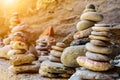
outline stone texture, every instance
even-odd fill
[[[91,40],[88,38],[80,38],[82,39],[73,40],[70,45],[71,46],[84,45]]]
[[[56,78],[58,79],[54,78],[50,78],[52,79],[48,78],[45,78],[41,77],[38,73],[32,74],[20,74],[16,75],[9,73],[8,72],[9,62],[7,60],[1,59],[0,60],[0,73],[2,73],[0,76],[0,80],[68,80],[66,79],[61,78],[63,79]]]
[[[83,14],[82,14],[80,18],[80,20],[88,20],[96,22],[99,22],[103,20],[103,16],[99,13],[95,12],[88,12]]]
[[[77,30],[80,31],[84,30],[90,27],[94,26],[95,22],[90,21],[86,20],[81,20],[83,21],[79,21],[76,26]]]
[[[79,45],[81,46],[73,46],[65,48],[61,56],[61,62],[66,66],[71,67],[75,67],[79,66],[77,62],[76,63],[76,58],[79,56],[85,55],[86,49],[85,51],[85,46],[83,45]]]
[[[112,49],[111,49],[107,47],[96,46],[90,43],[87,43],[86,46],[85,46],[88,51],[95,52],[101,54],[99,53],[104,54],[111,54],[112,53]]]
[[[87,69],[94,71],[106,71],[110,69],[111,68],[111,64],[108,62],[101,62],[89,59],[88,58],[83,56],[79,56],[76,60],[77,60],[77,63],[81,66],[82,66]]]

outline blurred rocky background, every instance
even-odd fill
[[[0,35],[1,37],[5,37],[9,32],[9,21],[12,12],[16,12],[16,11],[20,13],[20,19],[24,22],[30,25],[31,30],[35,31],[33,32],[35,33],[31,36],[34,36],[34,38],[31,38],[34,42],[39,36],[47,27],[52,26],[54,27],[55,35],[55,39],[56,37],[57,41],[60,41],[70,33],[77,30],[76,29],[75,26],[76,24],[79,20],[79,18],[86,5],[91,3],[95,4],[97,10],[104,15],[104,20],[101,22],[99,23],[111,23],[109,24],[116,23],[116,24],[120,23],[120,0],[23,0],[25,1],[19,0],[11,0],[14,2],[10,2],[10,0],[0,0],[0,6],[1,4],[0,11]],[[118,33],[116,34],[119,34],[119,30]]]

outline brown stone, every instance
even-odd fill
[[[77,61],[79,65],[86,68],[90,70],[97,71],[106,71],[110,69],[111,67],[110,63],[108,62],[101,62],[92,60],[87,58],[88,57],[81,56],[77,58]]]
[[[32,63],[32,64],[23,65],[17,66],[13,66],[13,65],[9,67],[9,71],[15,74],[24,73],[37,73],[39,70],[40,64],[36,63]]]
[[[34,60],[35,62],[35,56],[34,55],[30,53],[25,53],[27,54],[17,54],[15,55],[10,57],[10,64],[16,66],[25,64],[29,64],[30,63],[31,64]]]

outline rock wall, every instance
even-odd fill
[[[55,33],[55,38],[59,41],[60,41],[66,36],[70,33],[77,30],[76,29],[75,26],[78,21],[81,14],[87,4],[92,3],[96,5],[96,9],[101,13],[103,13],[104,17],[105,17],[103,21],[100,23],[119,23],[120,21],[120,15],[119,17],[120,11],[120,0],[26,0],[25,2],[21,2],[21,0],[17,0],[19,4],[16,7],[13,11],[18,11],[21,15],[21,20],[24,22],[28,23],[32,29],[35,33],[31,36],[34,36],[34,40],[32,41],[35,41],[44,30],[48,27],[52,25],[54,27]],[[1,34],[7,34],[9,23],[10,14],[12,11],[11,12],[9,10],[9,12],[6,16],[2,16],[5,15],[5,13],[4,12],[1,16],[4,18],[2,19],[1,17],[1,22],[2,20],[4,24],[0,24],[0,29],[1,27],[2,31],[0,31]]]

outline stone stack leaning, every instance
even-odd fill
[[[83,79],[102,79],[107,78],[107,76],[101,77],[104,75],[99,73],[98,75],[98,72],[102,72],[107,71],[111,68],[111,64],[109,62],[110,58],[108,57],[112,52],[112,50],[110,46],[110,40],[109,36],[110,32],[108,31],[110,31],[110,27],[109,26],[111,25],[103,24],[95,24],[94,28],[93,26],[92,29],[94,31],[92,31],[90,36],[88,37],[91,39],[89,43],[86,44],[86,50],[87,48],[86,57],[82,56],[79,56],[77,59],[78,64],[83,67],[89,70],[92,70],[87,72],[90,72],[88,73],[91,74],[92,77],[88,77],[89,76],[85,75],[84,76],[87,76],[87,77],[83,77],[83,76],[83,74],[86,72],[88,71],[84,70],[80,70],[76,73],[79,73],[79,76]],[[94,78],[92,74],[96,75]],[[81,72],[84,73],[82,74],[81,75]],[[97,77],[98,76],[100,77]]]
[[[34,55],[28,51],[28,49],[27,38],[25,36],[27,35],[23,33],[25,32],[18,31],[20,32],[15,32],[11,34],[12,38],[10,42],[11,50],[8,51],[7,55],[8,55],[10,60],[10,64],[11,66],[9,68],[10,72],[15,73],[15,74],[29,72],[29,73],[32,72],[38,72],[39,66],[37,63],[33,63],[34,60],[35,62],[35,58],[36,59]]]
[[[59,62],[60,64],[61,60],[62,59],[60,59],[63,51],[66,46],[65,44],[61,42],[57,42],[55,46],[52,46],[52,50],[50,51],[49,60],[53,62]]]
[[[76,27],[78,31],[78,33],[77,31],[74,35],[74,41],[70,44],[73,45],[82,45],[88,42],[89,42],[89,38],[88,37],[90,34],[92,30],[91,27],[95,25],[94,24],[103,20],[103,17],[100,13],[96,12],[95,7],[93,4],[90,4],[86,6],[85,11],[84,9],[82,16],[81,14],[80,20],[77,24]]]

